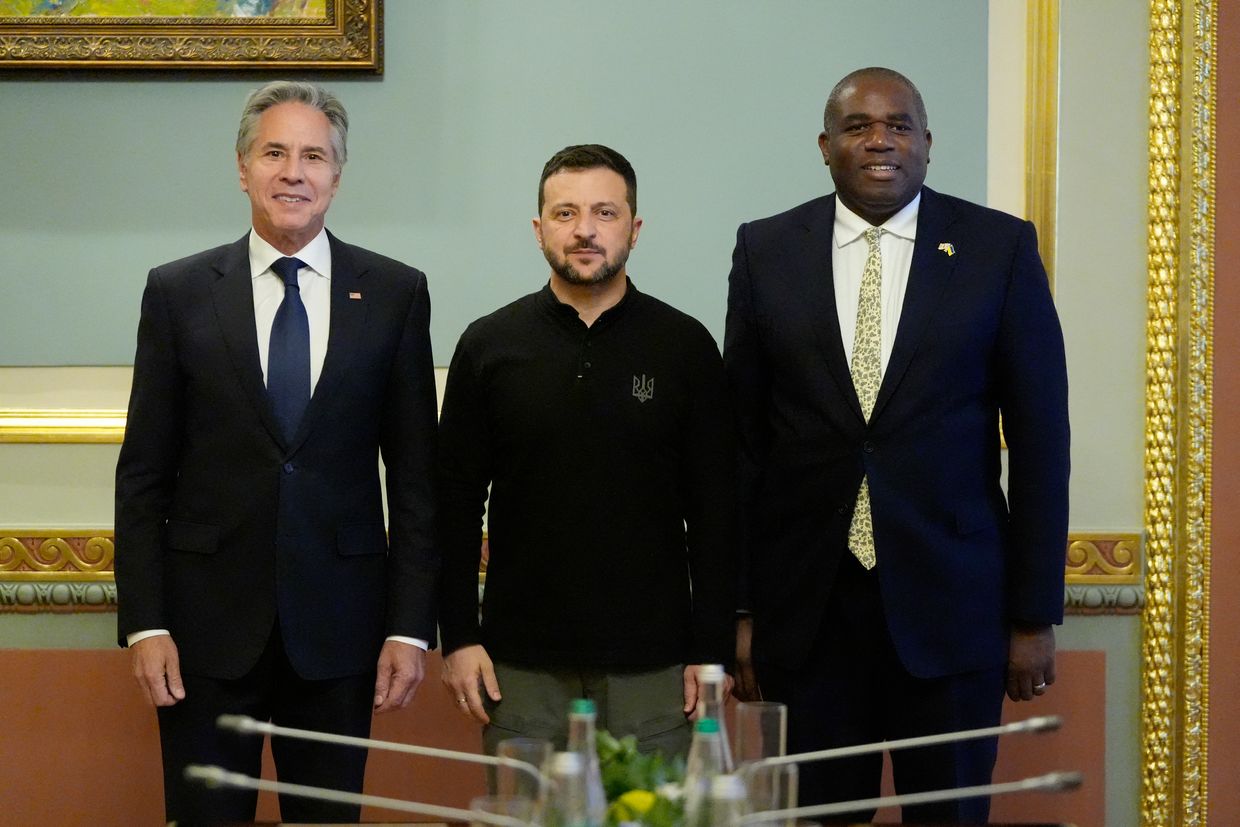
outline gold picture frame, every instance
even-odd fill
[[[17,3],[0,3],[0,69],[170,69],[253,70],[257,69],[348,70],[382,73],[382,0],[321,0],[312,6],[302,3],[295,8],[312,8],[317,12],[309,16],[266,15],[234,16],[225,9],[208,16],[76,16],[70,13],[3,16],[5,9],[18,8]],[[168,0],[164,7],[170,11],[184,5]],[[159,0],[145,5],[160,10]]]

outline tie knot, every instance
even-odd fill
[[[297,279],[299,270],[307,266],[304,262],[299,259],[291,257],[283,257],[278,259],[271,265],[271,269],[284,280],[285,286],[298,287],[298,281]]]
[[[864,232],[864,236],[870,247],[875,247],[878,243],[880,237],[883,232],[882,228],[878,227],[869,227]]]

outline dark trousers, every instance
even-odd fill
[[[788,704],[788,753],[794,753],[997,725],[1000,719],[1004,686],[1004,667],[925,680],[908,674],[898,659],[885,621],[877,571],[865,571],[850,554],[842,563],[808,662],[800,670],[787,670],[762,662],[760,652],[756,652],[758,676],[765,699]],[[997,737],[890,753],[897,794],[989,784],[997,752]],[[880,795],[882,753],[806,764],[799,766],[799,805],[871,799]],[[905,807],[901,815],[904,822],[986,823],[989,810],[989,798],[973,798],[960,801]],[[869,808],[829,819],[843,823],[871,821],[875,811]]]
[[[568,705],[575,698],[588,698],[595,701],[597,709],[596,725],[618,737],[632,734],[638,738],[638,751],[648,754],[660,752],[668,758],[687,753],[691,737],[690,725],[684,713],[683,666],[678,665],[648,670],[556,667],[536,668],[496,661],[495,672],[504,699],[497,703],[483,697],[492,724],[484,728],[484,746],[488,754],[494,754],[500,741],[515,737],[543,738],[552,742],[556,750],[565,750],[568,734]]]
[[[238,680],[223,680],[183,674],[186,696],[179,704],[158,709],[164,772],[166,818],[180,825],[221,825],[254,821],[258,791],[206,787],[183,778],[184,767],[189,764],[214,765],[255,777],[260,776],[263,737],[220,731],[214,721],[222,713],[242,714],[283,726],[319,730],[361,737],[369,737],[374,685],[374,673],[316,682],[299,677],[288,660],[277,625],[261,658],[252,671]],[[365,750],[273,737],[272,751],[279,780],[354,792],[362,791],[367,754]],[[282,820],[292,822],[358,822],[360,806],[334,804],[301,797],[279,795]]]

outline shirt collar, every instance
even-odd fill
[[[857,240],[871,225],[846,206],[837,194],[834,230],[834,240],[837,247],[843,247]],[[912,201],[880,226],[886,232],[911,242],[915,240],[921,193],[919,191]]]
[[[310,242],[292,256],[299,259],[306,264],[308,268],[318,275],[330,280],[331,272],[331,255],[330,244],[324,227]],[[249,236],[249,257],[252,280],[270,271],[271,264],[286,255],[275,248],[252,229]]]
[[[552,289],[549,280],[537,294],[538,300],[546,310],[558,318],[582,324],[577,310],[569,304],[560,301]],[[626,290],[619,302],[602,313],[594,323],[595,328],[601,323],[620,316],[634,302],[639,301],[634,296],[640,295],[631,279],[626,274]]]

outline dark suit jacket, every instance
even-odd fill
[[[400,634],[434,641],[434,587],[438,566],[434,536],[432,474],[436,419],[435,389],[428,328],[430,308],[425,276],[413,268],[330,237],[332,260],[329,342],[322,372],[295,439],[284,445],[263,384],[256,334],[247,238],[151,270],[144,294],[126,433],[117,469],[115,530],[119,638],[143,629],[169,628],[186,672],[220,678],[238,678],[250,669],[264,648],[277,617],[289,659],[302,677],[320,679],[372,671],[385,634]],[[385,467],[391,536],[385,536],[378,467],[380,449]]]
[[[869,424],[861,413],[842,344],[832,280],[833,195],[819,198],[779,215],[740,226],[730,277],[724,356],[738,411],[742,450],[744,543],[749,562],[744,590],[754,615],[754,656],[791,669],[802,664],[819,627],[822,605],[830,594],[862,477],[868,474],[881,592],[894,645],[905,667],[916,676],[931,677],[1004,664],[1011,622],[1061,623],[1069,473],[1066,369],[1062,336],[1031,223],[923,188],[913,257],[895,343]],[[1010,476],[1007,499],[1000,485],[1000,411],[1009,451]]]

